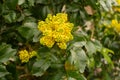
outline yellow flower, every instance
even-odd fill
[[[46,17],[45,21],[39,21],[38,24],[38,28],[43,34],[42,33],[43,37],[40,38],[40,43],[43,45],[45,45],[50,48],[53,47],[54,44],[57,43],[59,47],[59,48],[64,49],[68,48],[67,47],[67,42],[73,39],[73,37],[71,33],[71,31],[74,25],[72,23],[68,22],[67,15],[68,14],[63,13],[59,13],[57,14],[52,16],[51,14],[48,14],[47,19]]]
[[[119,5],[120,5],[120,0],[116,0]]]
[[[114,26],[118,25],[118,21],[116,19],[112,20],[112,21],[111,25]]]
[[[113,9],[114,11],[119,12],[120,12],[120,7],[116,6],[114,6]]]
[[[113,10],[117,12],[120,12],[120,0],[116,0],[117,4],[117,5],[112,6]]]
[[[23,50],[19,51],[19,57],[22,63],[26,63],[30,60],[29,59],[37,55],[37,52],[35,51],[28,52],[27,50]]]
[[[113,21],[112,19],[111,25],[114,29],[115,27],[115,29],[119,34],[120,32],[120,23],[118,23],[118,22],[115,18]]]
[[[53,16],[53,21],[61,23],[63,23],[67,21],[67,14],[63,13],[59,13],[55,16]]]
[[[29,60],[29,54],[27,50],[23,50],[19,51],[19,57],[22,63],[30,61]]]
[[[37,55],[37,52],[35,51],[33,51],[29,53],[29,57],[31,58]]]
[[[53,38],[48,36],[44,36],[40,39],[40,43],[47,46],[47,47],[51,48],[53,46],[55,42]]]
[[[67,47],[66,43],[64,42],[60,43],[57,43],[58,46],[62,49],[66,49]]]
[[[116,25],[115,28],[118,33],[120,33],[120,23]]]

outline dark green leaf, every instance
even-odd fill
[[[113,68],[113,63],[109,55],[109,53],[115,54],[114,53],[112,50],[105,48],[103,48],[102,51],[103,52],[101,52],[104,57],[104,58],[108,63],[112,65]]]
[[[14,49],[12,49],[10,45],[4,43],[0,45],[0,63],[8,61],[9,59],[15,55],[17,51]]]
[[[25,22],[23,26],[18,28],[18,32],[25,38],[28,40],[32,40],[30,39],[34,40],[35,41],[34,42],[39,40],[39,35],[38,37],[39,33],[39,32],[37,28],[37,24],[33,22],[26,22],[26,24]],[[34,39],[33,38],[34,36]]]
[[[49,13],[51,13],[49,6],[44,6],[42,10],[42,15],[45,19],[47,15]]]
[[[49,80],[59,80],[57,79],[62,80],[63,80],[62,77],[64,76],[64,72],[63,74],[62,70],[58,70],[60,71],[55,71],[55,74],[52,76],[50,76]]]
[[[28,27],[19,27],[18,30],[21,35],[25,38],[28,39],[32,38],[34,34],[33,33],[33,29],[32,29]]]
[[[86,41],[82,41],[80,42],[76,42],[72,45],[75,47],[82,47],[86,45]]]
[[[24,2],[25,4],[25,0],[18,0],[18,5],[22,5]]]
[[[67,5],[67,11],[70,12],[76,12],[80,10],[80,5],[79,5],[75,3]]]
[[[6,0],[6,5],[7,5],[9,9],[16,9],[17,3],[18,5],[18,0]]]
[[[76,68],[79,69],[80,72],[83,73],[85,69],[87,62],[87,57],[85,53],[82,49],[78,48],[74,48],[76,49],[72,49],[70,50],[71,54],[70,58],[70,62],[75,65]]]
[[[9,23],[16,22],[16,17],[17,17],[15,12],[13,11],[10,12],[6,15],[3,16],[6,22]]]
[[[94,52],[95,53],[96,53],[96,49],[94,44],[90,41],[88,41],[85,46],[86,49],[89,56],[92,56]]]
[[[84,76],[76,71],[69,71],[68,74],[68,80],[87,80]]]
[[[1,65],[0,66],[0,80],[1,78],[2,77],[6,75],[10,73],[6,71],[8,70],[5,69],[5,66]]]
[[[48,0],[36,0],[36,3],[47,4],[51,1]]]
[[[28,0],[28,2],[30,6],[34,6],[34,4],[35,0]]]
[[[44,74],[51,64],[50,61],[45,60],[41,59],[37,61],[33,64],[32,73],[33,75],[38,76],[42,76]]]

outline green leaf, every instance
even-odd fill
[[[17,3],[18,5],[18,0],[6,0],[6,5],[7,5],[9,9],[16,9]]]
[[[37,26],[38,25],[34,22],[27,22],[22,25],[25,26],[32,28],[36,28]]]
[[[101,41],[95,40],[93,43],[96,49],[96,51],[100,51],[99,52],[101,51],[103,47],[101,43],[99,42]]]
[[[90,41],[88,41],[85,46],[86,50],[87,50],[88,56],[92,56],[94,52],[95,53],[96,53],[96,49],[94,44]]]
[[[16,64],[13,62],[9,61],[10,62],[7,62],[6,69],[10,74],[12,78],[13,76],[14,80],[18,80],[18,75],[16,67]]]
[[[107,64],[111,64],[113,68],[113,64],[113,63],[109,55],[109,53],[110,53],[114,54],[115,53],[111,50],[107,48],[103,48],[101,52],[101,53],[104,57],[104,59],[109,63]]]
[[[20,27],[19,26],[18,31],[23,37],[27,39],[31,39],[32,38],[34,34],[33,33],[33,29],[28,27],[22,26],[24,27]]]
[[[14,49],[12,49],[10,45],[4,43],[0,45],[0,63],[6,62],[7,61],[16,54],[17,51]]]
[[[79,0],[72,0],[75,2],[79,2]]]
[[[33,64],[32,73],[33,75],[38,76],[42,76],[50,66],[51,65],[50,61],[42,59],[41,59],[37,61]]]
[[[112,0],[100,0],[100,4],[103,8],[105,11],[110,11],[111,10],[112,12],[112,8],[114,1]]]
[[[0,78],[10,73],[9,72],[8,73],[6,69],[5,66],[1,65],[0,65]]]
[[[18,5],[22,5],[24,2],[25,4],[25,0],[18,0]]]
[[[89,69],[90,68],[94,68],[95,64],[95,59],[93,57],[89,59],[88,64]]]
[[[85,52],[82,48],[82,47],[86,45],[86,41],[80,41],[72,43],[72,45],[70,47],[70,53],[71,53],[69,58],[68,61],[70,62],[72,66],[75,66],[73,67],[77,69],[82,73],[83,73],[85,69],[87,62],[88,58]]]
[[[39,35],[40,33],[37,28],[37,24],[33,22],[27,22],[23,24],[23,26],[18,28],[18,32],[25,38],[28,40],[32,40],[31,39],[35,41],[34,42],[40,41],[39,40]],[[33,38],[34,36],[34,39]]]
[[[17,16],[17,21],[20,22],[24,20],[25,16],[24,14],[19,14],[21,15]]]
[[[2,8],[2,4],[0,2],[0,14],[1,16]]]
[[[80,10],[80,6],[78,4],[74,3],[70,4],[66,6],[67,7],[67,11],[70,12],[76,12]]]
[[[45,18],[46,18],[47,14],[50,13],[51,13],[49,6],[44,6],[42,9],[42,17]]]
[[[59,70],[52,73],[55,73],[53,75],[49,75],[51,76],[47,79],[46,80],[50,79],[48,80],[59,80],[57,79],[62,80],[63,80],[62,77],[66,74],[61,71],[63,70]]]
[[[0,80],[6,80],[6,78],[5,77],[1,77]]]
[[[28,0],[28,2],[30,6],[34,6],[34,4],[35,0]]]
[[[17,17],[15,12],[13,11],[10,12],[6,15],[3,16],[6,22],[9,23],[16,22],[16,17]]]
[[[83,50],[80,48],[74,48],[76,49],[72,49],[70,50],[71,54],[70,58],[69,59],[72,64],[78,69],[79,69],[80,72],[83,73],[85,69],[87,63],[87,59],[88,59],[84,51],[85,50]]]
[[[81,48],[86,45],[86,41],[82,41],[84,40],[80,41],[76,41],[72,43],[68,46],[68,49],[70,49],[74,47],[72,46],[76,47]]]
[[[103,76],[104,74],[104,79],[107,80],[112,80],[112,79],[108,72],[104,72]],[[117,79],[116,78],[116,80],[117,80]],[[119,79],[118,78],[118,80],[119,80]]]
[[[36,3],[47,4],[49,3],[49,0],[36,0]]]
[[[68,76],[68,80],[77,80],[75,78],[69,77]]]
[[[6,66],[7,71],[11,73],[12,73],[13,76],[17,75],[16,74],[16,67],[15,63],[11,62],[12,63],[9,62]]]
[[[80,42],[76,42],[72,45],[75,47],[82,47],[86,45],[86,41],[82,41]]]
[[[70,71],[66,74],[68,74],[68,80],[87,80],[83,75],[76,71]]]
[[[40,33],[37,29],[36,31],[33,38],[33,42],[39,42],[40,37]]]
[[[25,16],[29,16],[32,15],[32,14],[29,9],[24,9],[23,13],[24,13]]]

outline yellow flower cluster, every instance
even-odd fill
[[[28,62],[30,58],[31,58],[37,55],[37,52],[35,51],[28,52],[27,50],[23,50],[19,51],[19,57],[22,63]]]
[[[116,1],[118,4],[119,6],[120,4],[120,0],[116,0]]]
[[[120,12],[120,7],[116,6],[114,6],[113,9],[114,11],[119,12]]]
[[[116,0],[117,4],[118,5],[115,5],[112,7],[114,11],[119,12],[120,12],[120,0]]]
[[[66,43],[71,40],[73,39],[73,37],[71,33],[71,31],[74,25],[72,23],[68,22],[67,15],[68,14],[63,13],[59,13],[57,14],[52,16],[51,14],[48,14],[47,19],[46,17],[45,21],[39,21],[38,24],[38,29],[43,33],[43,37],[41,38],[40,39],[40,43],[43,45],[45,45],[50,48],[56,43],[57,44],[59,48],[64,49],[68,48],[67,47]]]
[[[111,26],[114,27],[117,32],[120,33],[120,24],[115,18],[113,21],[112,19]]]

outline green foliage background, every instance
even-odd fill
[[[107,29],[105,24],[109,24],[106,26],[109,26],[112,19],[117,18],[119,19],[120,13],[113,10],[113,5],[117,5],[115,0],[1,0],[0,3],[0,80],[119,80],[120,78],[120,62],[119,58],[120,54],[120,35],[113,29],[108,28]],[[62,50],[55,46],[54,47],[50,49],[40,44],[39,39],[40,38],[42,33],[38,31],[37,27],[39,19],[40,20],[45,20],[46,17],[49,13],[54,15],[63,12],[64,12],[68,14],[69,21],[75,24],[72,33],[74,36],[74,40],[70,41],[66,50]],[[37,51],[38,55],[38,56],[33,58],[27,63],[21,63],[18,56],[18,51],[22,49],[32,49]]]

